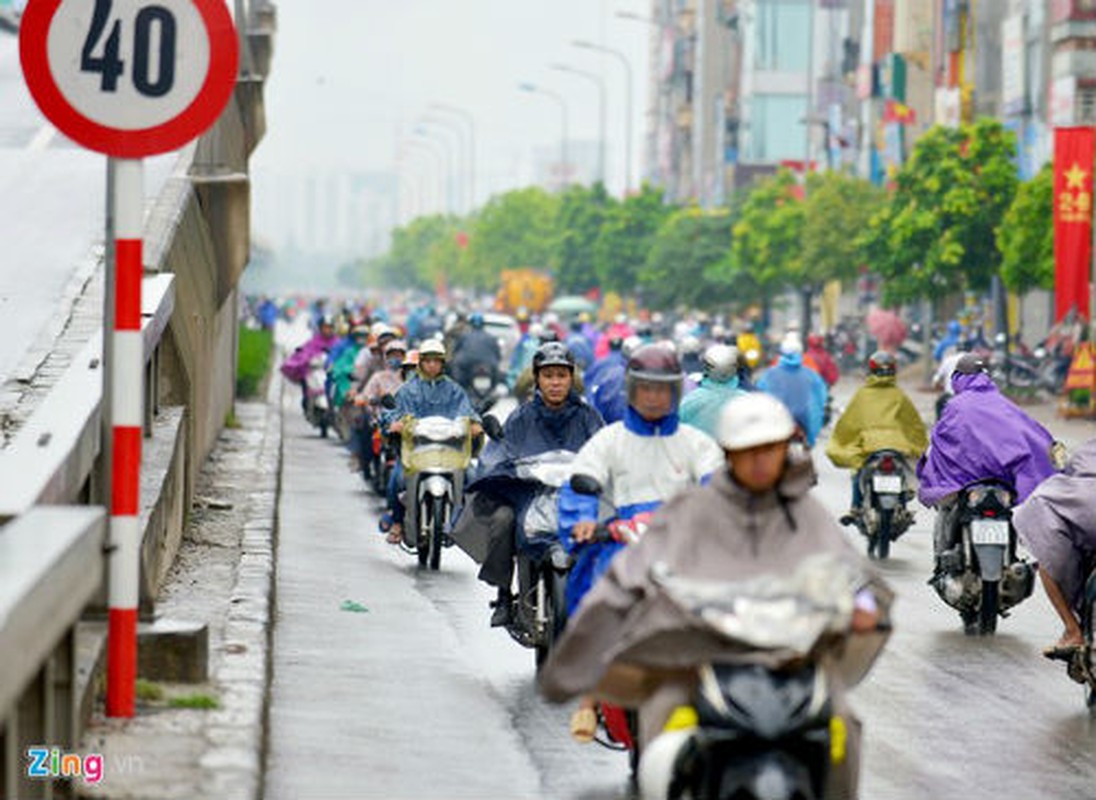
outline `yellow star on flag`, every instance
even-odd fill
[[[1080,190],[1084,188],[1084,183],[1088,173],[1083,170],[1076,161],[1067,172],[1064,173],[1067,183],[1067,188]]]

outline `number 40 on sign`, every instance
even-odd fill
[[[239,47],[234,26],[223,0],[30,0],[23,16],[20,33],[21,58],[28,87],[42,111],[65,135],[90,149],[120,158],[136,158],[177,149],[206,130],[224,109],[235,83]]]

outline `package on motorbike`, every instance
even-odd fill
[[[404,527],[404,544],[417,551],[420,564],[436,570],[440,565],[440,552],[446,541],[446,533],[454,507],[463,493],[464,473],[472,459],[471,421],[465,417],[454,419],[437,416],[405,419],[401,436],[401,459],[407,480],[406,502],[407,523]]]
[[[997,617],[1033,594],[1035,566],[1018,555],[1016,533],[1011,521],[1015,493],[1012,488],[993,481],[972,483],[959,492],[955,523],[959,530],[950,547],[938,554],[938,571],[930,582],[944,602],[959,611],[967,633],[993,634],[996,629]]]
[[[696,676],[691,705],[674,712],[664,732],[652,740],[640,757],[639,780],[642,798],[818,798],[847,795],[858,770],[858,723],[845,709],[842,687],[855,686],[871,666],[882,645],[883,636],[848,637],[860,575],[836,557],[821,555],[808,558],[790,575],[767,575],[736,583],[678,578],[656,565],[651,576],[667,619],[690,631],[694,643],[684,649],[658,646],[668,632],[653,630],[649,638],[636,640],[617,659],[643,668],[679,670],[692,665]]]

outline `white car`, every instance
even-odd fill
[[[484,330],[493,335],[498,340],[502,357],[501,368],[505,371],[515,347],[521,336],[521,332],[515,319],[511,315],[487,312],[483,314],[484,320]]]

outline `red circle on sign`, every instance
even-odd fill
[[[87,148],[113,157],[138,158],[176,150],[201,135],[216,121],[232,95],[236,80],[238,60],[238,42],[235,27],[223,0],[190,0],[199,13],[209,36],[210,58],[208,72],[196,97],[184,110],[171,119],[153,127],[141,129],[120,129],[98,123],[76,109],[59,88],[49,63],[47,42],[52,22],[63,0],[31,0],[23,12],[20,24],[20,55],[25,80],[32,96],[43,113],[63,134]]]

